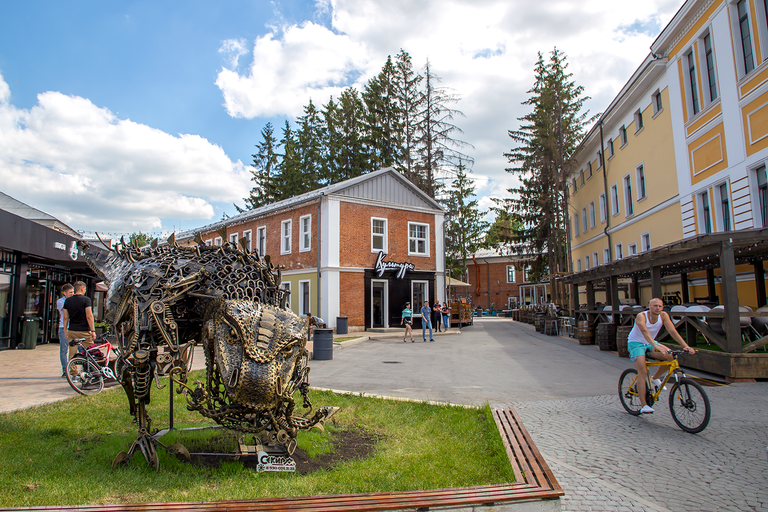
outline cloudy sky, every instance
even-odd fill
[[[349,85],[361,85],[380,70],[387,57],[405,48],[419,68],[429,59],[434,72],[463,98],[457,106],[467,116],[458,123],[476,161],[473,171],[482,208],[490,206],[489,197],[502,197],[513,182],[502,153],[512,147],[506,131],[517,127],[533,77],[533,67],[539,51],[549,53],[555,46],[565,53],[576,82],[585,87],[591,113],[602,112],[649,51],[650,44],[682,4],[682,0],[647,0],[642,2],[538,0],[322,0],[228,1],[184,0],[119,2],[33,1],[4,3],[0,26],[0,191],[60,218],[75,229],[108,233],[154,232],[191,229],[233,214],[251,187],[249,166],[261,129],[268,120],[278,125],[295,118],[311,97],[318,106]]]

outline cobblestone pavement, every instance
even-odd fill
[[[768,511],[768,463],[765,450],[768,443],[768,382],[705,388],[712,404],[712,417],[707,429],[696,435],[686,433],[677,427],[669,413],[666,397],[656,404],[654,414],[637,417],[626,414],[617,395],[599,396],[570,399],[496,404],[514,406],[566,493],[562,510],[573,511]]]

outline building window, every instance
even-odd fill
[[[619,129],[621,144],[622,149],[625,145],[626,145],[628,141],[626,128],[627,127],[623,126]]]
[[[311,215],[307,215],[305,216],[301,216],[299,220],[300,224],[300,252],[305,252],[311,250]]]
[[[607,147],[608,151],[609,159],[613,158],[614,154],[614,143],[613,139],[609,139],[607,143]]]
[[[281,222],[281,254],[290,254],[292,251],[292,220],[290,219]]]
[[[722,224],[722,231],[731,231],[731,220],[730,205],[728,187],[725,182],[718,187],[720,198],[720,217]]]
[[[632,256],[637,254],[637,244],[635,243],[633,243],[628,246],[628,255]]]
[[[599,195],[599,199],[600,221],[601,223],[605,223],[607,218],[607,212],[606,197],[604,193]]]
[[[299,281],[299,316],[305,317],[309,313],[311,312],[310,303],[310,281]],[[316,315],[320,313],[317,311]]]
[[[714,63],[714,57],[711,39],[711,34],[707,33],[703,39],[705,51],[705,61],[707,70],[706,79],[707,77],[709,100],[710,103],[718,97],[715,68]]]
[[[523,267],[523,281],[526,282],[530,282],[530,278],[531,266],[530,264],[524,264]]]
[[[371,218],[371,252],[377,252],[382,251],[387,252],[387,219]]]
[[[603,249],[603,260],[604,264],[609,264],[610,262],[610,256],[609,247],[608,249],[607,247]]]
[[[583,169],[580,173],[580,181],[582,188],[585,184],[585,175]],[[589,164],[591,167],[591,162]]]
[[[215,237],[214,241],[214,245],[217,246],[222,246],[222,238],[220,237]]]
[[[590,268],[590,255],[585,255],[585,259],[584,268],[585,270],[589,270]]]
[[[577,260],[577,272],[581,272],[582,270],[582,263],[580,258],[578,259]]]
[[[641,235],[641,239],[642,251],[644,252],[649,250],[651,249],[650,232],[646,232]]]
[[[409,255],[429,256],[428,245],[428,225],[424,224],[408,222]]]
[[[755,170],[759,203],[759,217],[762,223],[761,227],[765,228],[768,227],[768,174],[766,170],[766,166],[764,164]]]
[[[701,199],[702,211],[702,220],[704,233],[708,234],[712,232],[712,225],[711,221],[709,195],[707,190],[700,195]]]
[[[212,246],[213,241],[211,240],[213,239],[209,239],[205,240],[205,245],[208,246]]]
[[[590,226],[592,229],[595,228],[596,224],[596,218],[595,205],[594,201],[591,201],[589,206],[590,212],[589,210],[590,216]]]
[[[599,266],[598,252],[596,250],[593,254],[593,260],[592,258],[593,266],[595,267]]]
[[[694,115],[698,114],[700,110],[698,96],[698,92],[696,76],[695,61],[695,56],[693,49],[686,55],[687,62],[687,73],[686,80],[689,91],[688,101]]]
[[[629,216],[633,215],[633,204],[632,195],[631,176],[627,174],[624,178],[625,207],[625,216],[629,217]]]
[[[603,152],[602,151],[598,151],[597,153],[598,169],[603,168],[604,164]]]
[[[638,184],[638,201],[644,199],[646,196],[646,187],[645,178],[644,167],[645,166],[641,165],[636,168],[636,180]]]
[[[243,239],[244,237],[246,241],[245,244],[246,248],[250,251],[252,250],[252,232],[251,230],[247,230],[243,232]]]
[[[635,134],[639,133],[642,130],[643,126],[643,122],[642,111],[638,110],[634,113],[635,131],[636,129]]]
[[[575,232],[575,236],[578,237],[580,236],[580,228],[579,217],[579,213],[575,213],[574,216]]]
[[[414,313],[414,316],[418,316],[416,314],[420,309],[423,306],[424,302],[429,300],[427,293],[428,287],[428,282],[424,281],[412,281],[412,309]]]
[[[652,103],[654,115],[655,116],[663,110],[663,106],[662,101],[661,94],[659,90],[655,90],[657,91],[652,94]]]
[[[515,267],[512,265],[507,265],[506,270],[507,268],[507,283],[514,283],[516,282],[515,273]]]
[[[588,230],[588,223],[586,207],[582,208],[582,230],[585,234]]]
[[[238,247],[238,233],[234,233],[229,235],[229,243],[236,248]]]
[[[624,259],[623,258],[623,245],[622,243],[619,243],[615,244],[615,256],[616,260]]]
[[[749,20],[747,4],[746,0],[740,0],[736,5],[738,19],[740,40],[737,46],[741,45],[741,57],[739,65],[742,76],[751,72],[754,68],[754,60],[752,48],[752,39]]]
[[[591,161],[588,162],[587,171],[587,179],[591,178],[593,174],[592,163]]]
[[[578,189],[577,184],[577,178],[574,177],[572,185],[573,185],[573,193],[575,194]]]
[[[279,285],[282,289],[286,290],[287,304],[286,304],[288,309],[291,309],[291,284],[289,281],[284,281]]]
[[[266,226],[262,226],[257,229],[257,237],[256,242],[257,240],[256,248],[259,256],[263,258],[266,254],[266,237],[267,231]]]
[[[612,215],[618,215],[619,211],[618,190],[617,185],[615,184],[611,186]]]

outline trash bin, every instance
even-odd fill
[[[25,318],[22,327],[22,342],[25,349],[34,349],[37,344],[37,340],[39,332],[40,321],[36,318]]]
[[[333,329],[327,329],[315,328],[313,336],[313,360],[332,360],[333,356]]]
[[[336,317],[336,330],[337,334],[348,334],[348,317]]]

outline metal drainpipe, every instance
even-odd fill
[[[601,118],[599,124],[600,129],[601,155],[603,166],[603,176],[605,200],[605,206],[606,226],[604,229],[604,233],[608,239],[609,259],[612,263],[614,261],[613,252],[613,247],[611,235],[608,231],[610,227],[609,199],[607,183],[607,159],[604,152],[604,146],[603,123]],[[598,205],[599,207],[599,200]]]
[[[318,317],[321,313],[321,251],[321,209],[324,193],[321,194],[318,200],[317,238],[316,244],[317,250],[317,287],[316,294]],[[331,318],[326,318],[327,325],[330,325]]]

